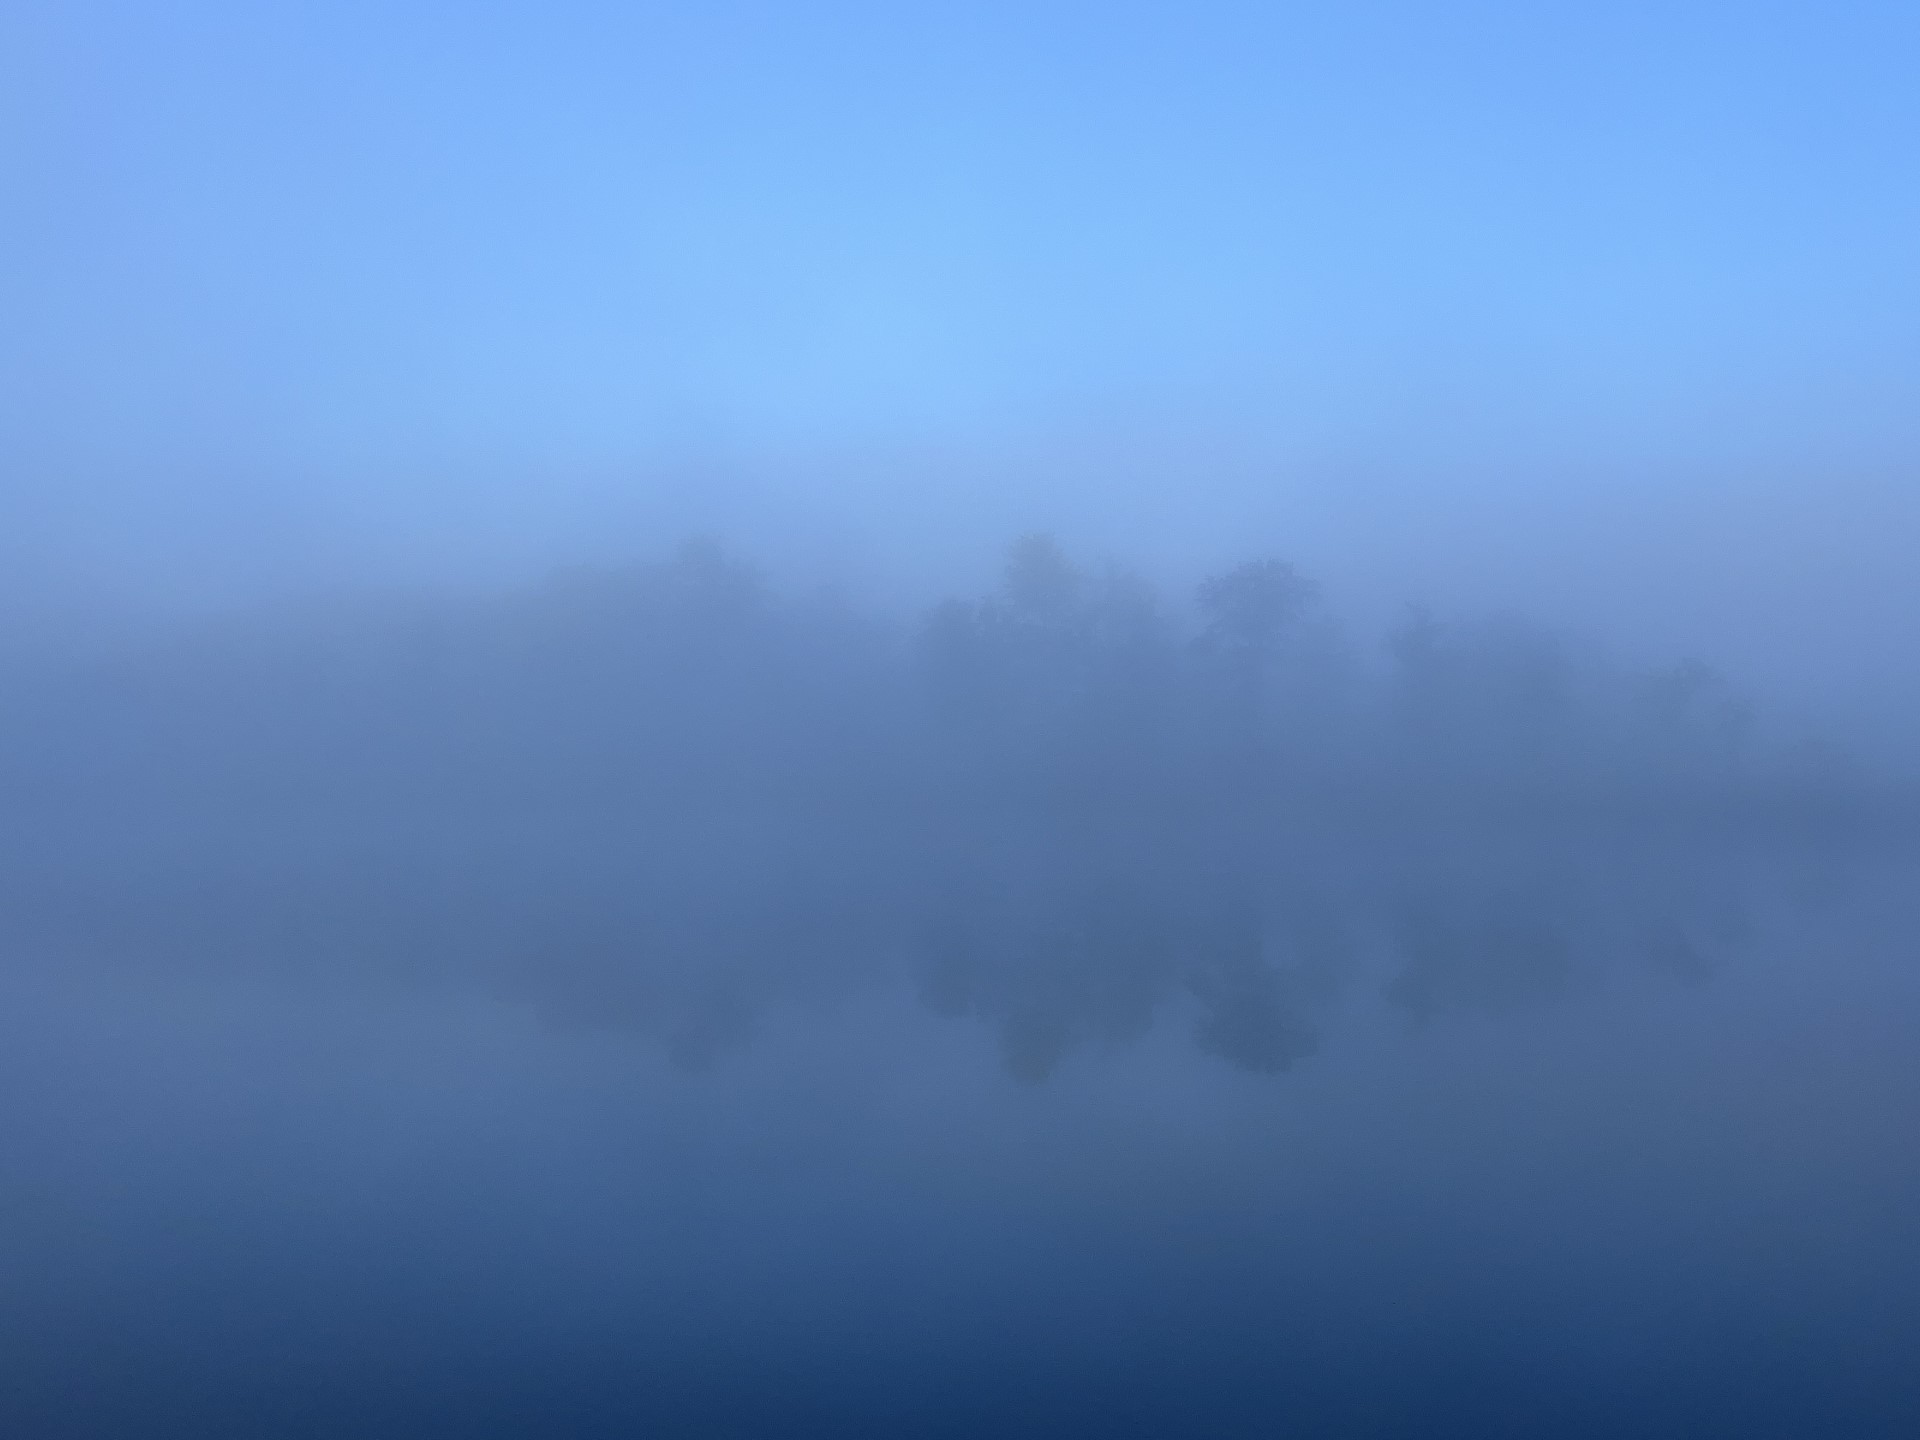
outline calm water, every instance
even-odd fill
[[[1540,826],[1303,827],[1182,834],[975,824],[931,844],[733,822],[666,834],[544,821],[432,824],[48,825],[12,836],[0,1075],[3,1428],[19,1435],[711,1434],[1906,1435],[1920,1422],[1920,988],[1912,859],[1886,846]]]

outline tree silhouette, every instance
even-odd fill
[[[1262,663],[1276,655],[1285,633],[1317,593],[1317,587],[1300,576],[1290,564],[1273,558],[1245,563],[1224,574],[1204,581],[1198,589],[1198,603],[1206,622],[1201,644],[1248,664]]]

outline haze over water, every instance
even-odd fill
[[[0,1433],[39,1436],[1909,1436],[1920,1422],[1916,717],[1920,193],[1909,180],[1920,19],[1896,4],[1114,6],[82,4],[0,18]]]

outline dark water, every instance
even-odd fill
[[[379,824],[45,825],[12,835],[0,1109],[0,1431],[22,1435],[1450,1435],[1897,1436],[1920,1432],[1920,995],[1913,863],[1895,848],[1732,833],[1501,825],[1035,829],[981,817],[939,841],[734,822],[660,832],[541,819],[450,826],[390,817]]]

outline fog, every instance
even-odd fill
[[[1906,1437],[1920,1432],[1920,613],[1912,157],[1920,31],[1898,6],[1416,6],[754,6],[78,4],[0,17],[0,1434],[52,1439],[376,1436]]]
[[[959,1433],[1619,1433],[1795,1433],[1810,1423],[1891,1435],[1912,1419],[1913,1182],[1915,795],[1832,739],[1780,727],[1702,660],[1652,662],[1522,620],[1406,610],[1382,636],[1358,632],[1289,561],[1252,559],[1176,595],[1037,534],[1017,538],[978,591],[912,610],[778,581],[708,537],[621,567],[574,567],[527,586],[386,594],[195,620],[12,658],[6,681],[7,1297],[12,1425],[32,1433]]]

